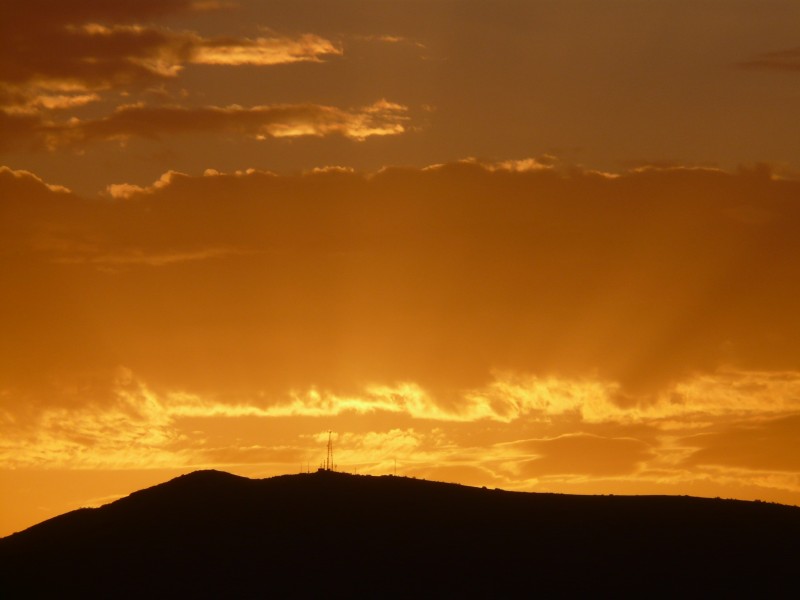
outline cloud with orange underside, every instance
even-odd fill
[[[60,108],[98,100],[97,92],[130,89],[176,78],[187,64],[234,66],[243,65],[267,66],[307,61],[318,62],[324,57],[342,55],[341,49],[328,40],[312,34],[304,34],[297,37],[223,38],[205,38],[193,33],[177,33],[166,29],[135,25],[107,25],[88,23],[78,26],[66,25],[56,33],[44,32],[48,42],[41,56],[33,54],[36,43],[21,44],[0,61],[0,82],[7,109]]]
[[[282,37],[261,37],[253,39],[224,38],[200,40],[191,54],[190,62],[197,64],[216,65],[250,65],[263,66],[301,62],[320,62],[323,57],[342,55],[342,50],[329,40],[313,34],[303,34],[296,38]]]
[[[88,104],[115,102],[118,94],[140,94],[155,84],[176,80],[187,65],[206,65],[219,67],[266,66],[304,62],[319,62],[344,53],[338,44],[310,32],[294,36],[264,35],[253,38],[230,36],[204,37],[192,31],[176,31],[137,20],[178,11],[207,10],[214,7],[185,2],[171,2],[159,7],[147,2],[125,11],[103,2],[80,2],[74,11],[46,11],[46,18],[34,19],[35,6],[23,4],[11,8],[0,31],[8,41],[8,51],[0,54],[0,117],[6,135],[0,151],[21,147],[56,149],[64,145],[100,139],[124,139],[131,136],[157,137],[177,131],[244,131],[259,138],[338,134],[358,140],[377,135],[393,135],[404,132],[405,107],[383,101],[354,110],[308,104],[243,107],[189,107],[183,106],[147,107],[140,104],[118,106],[108,117],[82,119],[65,113]]]
[[[265,66],[303,62],[318,62],[343,53],[336,43],[316,35],[205,38],[193,32],[177,32],[161,27],[124,22],[111,24],[79,20],[78,14],[61,16],[14,33],[20,38],[0,60],[0,117],[6,134],[0,151],[21,147],[53,150],[106,140],[124,141],[135,137],[157,139],[173,135],[196,132],[236,133],[258,139],[340,135],[359,142],[371,137],[397,135],[408,131],[408,107],[383,99],[354,109],[308,103],[246,106],[186,106],[179,104],[151,106],[140,102],[118,106],[105,116],[80,118],[63,114],[85,105],[109,100],[112,92],[144,91],[150,84],[176,79],[187,64],[232,67],[244,65]],[[113,16],[124,21],[123,15],[110,11]],[[134,18],[141,13],[132,11],[129,17]],[[106,14],[98,7],[97,16]]]
[[[167,2],[138,1],[127,6],[111,1],[72,2],[67,9],[54,8],[52,3],[10,0],[4,4],[5,12],[0,31],[9,40],[9,47],[0,60],[0,82],[7,84],[26,84],[43,89],[105,89],[116,85],[123,86],[176,75],[186,63],[235,65],[244,64],[269,65],[308,60],[317,61],[326,56],[341,55],[341,49],[328,40],[312,34],[303,34],[296,37],[264,36],[253,39],[242,37],[224,37],[206,38],[194,33],[150,25],[147,20],[170,14],[229,8],[220,3],[206,3],[201,7],[196,3],[176,0]]]
[[[310,104],[257,106],[199,107],[128,105],[118,107],[109,117],[84,121],[74,120],[67,123],[40,126],[38,130],[44,144],[50,149],[99,141],[124,141],[134,137],[156,139],[167,136],[198,132],[236,133],[257,139],[337,135],[359,141],[375,136],[397,135],[406,131],[407,107],[381,100],[366,106],[348,110],[330,106]]]

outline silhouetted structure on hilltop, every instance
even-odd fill
[[[333,456],[333,448],[332,431],[328,430],[328,436],[326,458],[323,465],[320,470],[329,471],[335,471],[335,466]]]

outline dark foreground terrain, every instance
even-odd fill
[[[766,592],[794,598],[800,579],[800,508],[763,503],[681,497],[580,496],[514,493],[396,477],[373,477],[324,472],[253,480],[215,471],[199,471],[138,492],[104,507],[71,512],[0,540],[0,598],[239,597],[399,596],[546,597],[556,595],[714,596],[725,592],[762,598]]]

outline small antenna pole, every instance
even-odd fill
[[[326,471],[334,471],[333,450],[332,433],[329,429],[329,434],[327,448],[327,453],[325,467]]]

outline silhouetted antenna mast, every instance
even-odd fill
[[[327,446],[327,454],[325,464],[325,471],[335,471],[333,456],[333,450],[332,433],[329,429],[329,434]]]

